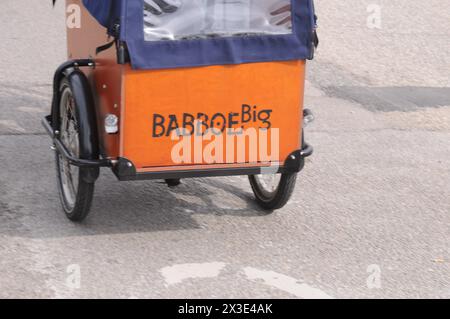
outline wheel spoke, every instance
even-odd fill
[[[60,105],[60,132],[61,140],[73,156],[78,156],[79,151],[78,134],[78,127],[75,116],[75,107],[74,100],[68,88],[67,90],[63,92]],[[69,161],[59,155],[59,162],[62,191],[65,199],[70,207],[74,206],[76,201],[78,189],[78,168],[70,164]]]
[[[68,171],[69,171],[67,175],[68,179],[68,184],[72,197],[73,198],[71,198],[74,203],[75,199],[77,193],[73,179],[73,175],[72,177],[70,166],[68,169]]]

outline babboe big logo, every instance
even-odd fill
[[[175,142],[171,151],[171,158],[174,164],[187,164],[250,163],[271,163],[279,161],[280,143],[279,129],[272,127],[271,116],[274,110],[260,108],[256,105],[243,104],[239,112],[223,112],[211,114],[201,113],[196,114],[184,113],[180,116],[173,114],[166,116],[159,114],[153,114],[152,135],[156,139],[168,137]]]
[[[195,114],[188,113],[184,113],[180,115],[172,114],[165,116],[157,113],[153,114],[152,125],[152,138],[169,137],[174,130],[180,135],[188,135],[197,134],[206,135],[210,130],[217,135],[223,133],[228,129],[245,129],[247,125],[261,129],[270,129],[272,125],[270,120],[273,110],[269,109],[259,109],[257,105],[242,104],[240,112],[219,112],[212,114],[208,114],[200,112]]]

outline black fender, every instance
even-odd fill
[[[98,133],[94,100],[88,80],[82,71],[78,70],[75,70],[66,75],[75,101],[76,109],[76,114],[79,128],[80,146],[80,159],[91,160],[95,160],[99,159],[99,146]],[[98,179],[100,170],[98,167],[91,167],[80,169],[81,176],[86,183],[93,183]]]
[[[55,119],[56,118],[52,115],[58,112],[60,97],[60,87],[62,80],[66,77],[69,72],[75,68],[82,67],[86,67],[88,66],[95,67],[95,62],[90,59],[82,59],[78,60],[71,60],[66,62],[59,66],[54,75],[53,82],[53,95],[51,107],[52,126],[54,130],[58,130],[59,124]]]
[[[77,121],[79,126],[80,150],[79,158],[86,160],[98,160],[100,152],[99,147],[98,131],[96,117],[95,104],[91,88],[88,80],[85,74],[77,68],[79,66],[86,66],[90,60],[79,60],[84,63],[81,65],[78,62],[70,61],[62,65],[56,72],[54,80],[54,93],[52,107],[52,125],[54,130],[59,130],[59,115],[60,89],[61,82],[65,78],[67,79],[75,101]],[[98,179],[100,170],[99,167],[84,167],[80,169],[81,178],[88,183],[93,183]]]

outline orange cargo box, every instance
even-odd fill
[[[300,148],[304,67],[303,61],[246,64],[230,66],[213,66],[196,68],[148,71],[134,71],[128,68],[124,71],[122,80],[121,146],[120,155],[132,161],[138,169],[145,169],[161,166],[171,166],[179,164],[219,164],[272,162],[286,159],[290,153]],[[177,129],[185,131],[183,136],[174,135]],[[239,147],[244,147],[246,152],[238,153]],[[204,134],[207,129],[213,129],[210,135]],[[213,156],[209,156],[208,149],[213,148]],[[203,147],[195,147],[194,142]],[[178,145],[182,150],[174,149]]]
[[[134,164],[137,171],[149,171],[163,169],[194,168],[198,165],[213,165],[217,167],[237,164],[252,166],[256,165],[280,164],[293,152],[301,148],[301,142],[305,62],[298,61],[252,63],[248,64],[142,71],[132,70],[130,66],[117,64],[115,47],[96,55],[94,49],[109,41],[105,31],[81,5],[82,11],[82,29],[68,29],[69,59],[96,56],[96,69],[87,71],[95,92],[98,124],[102,153],[107,158],[126,158]],[[188,144],[187,135],[176,139],[172,135],[178,128],[193,133],[193,127],[200,129],[203,140],[194,139],[198,134],[191,134],[191,153],[186,155],[186,147],[178,152],[181,143]],[[104,119],[109,114],[116,114],[120,120],[120,131],[116,134],[107,134],[104,129]],[[220,142],[215,133],[210,137],[203,135],[209,127],[223,133],[223,152],[218,150]],[[243,134],[247,134],[244,146],[240,139]],[[69,0],[69,3],[80,4],[80,0]],[[205,159],[205,152],[213,155]],[[264,129],[270,129],[265,136]],[[231,135],[228,130],[235,130]],[[236,140],[233,147],[232,140]]]

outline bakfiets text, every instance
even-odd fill
[[[185,305],[179,306],[178,311],[179,314],[195,314],[202,315],[208,317],[214,313],[229,314],[272,314],[272,304],[222,304],[221,307],[208,306],[196,305],[189,305],[187,302]]]
[[[152,136],[155,138],[169,137],[173,131],[181,131],[183,135],[190,135],[194,133],[199,134],[203,134],[209,130],[212,130],[214,134],[220,134],[231,128],[240,128],[244,129],[245,125],[259,123],[259,129],[271,129],[271,124],[270,119],[273,111],[270,109],[260,109],[255,105],[243,104],[239,113],[235,112],[209,114],[201,113],[194,114],[184,113],[180,116],[173,114],[166,116],[159,114],[153,114]]]

